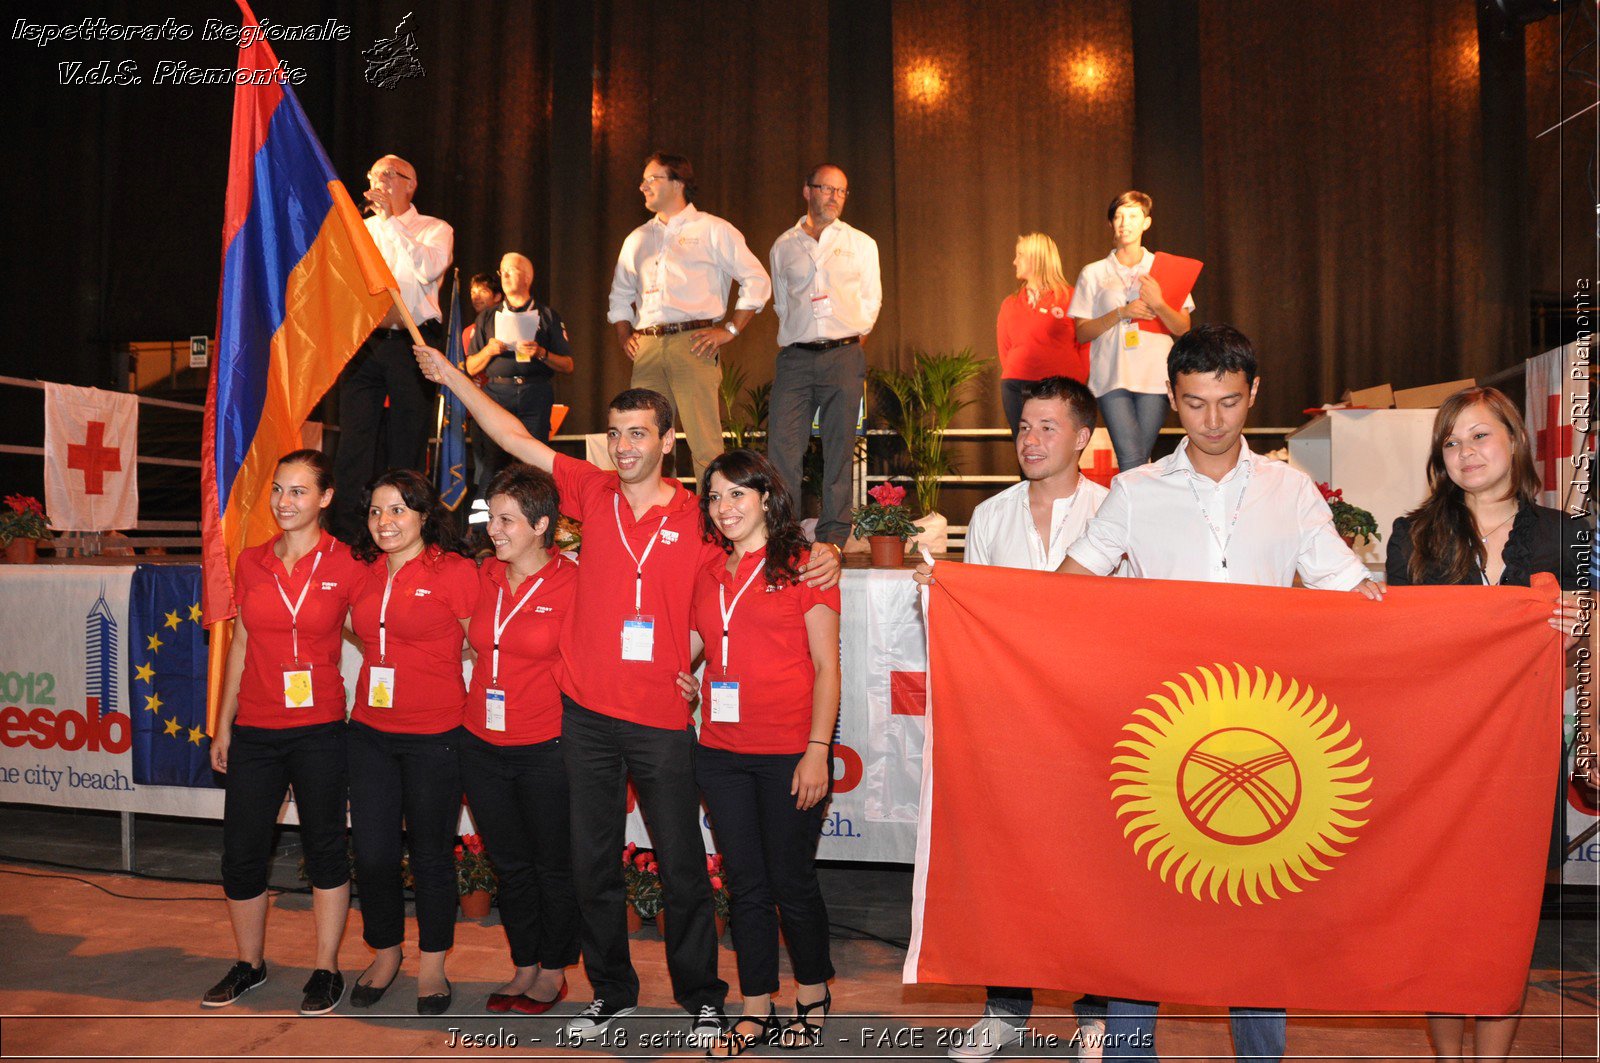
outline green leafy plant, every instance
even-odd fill
[[[724,429],[730,438],[731,448],[746,448],[755,446],[755,436],[764,428],[770,413],[771,383],[766,383],[746,389],[747,373],[738,365],[725,365],[719,388],[722,404],[726,411]]]
[[[868,491],[870,502],[855,509],[852,515],[852,534],[858,539],[880,536],[895,536],[903,541],[921,533],[923,529],[914,523],[913,516],[903,503],[906,493],[905,488],[883,483]]]
[[[1373,514],[1368,511],[1343,500],[1341,489],[1333,489],[1330,484],[1318,482],[1318,487],[1331,510],[1336,531],[1341,537],[1352,541],[1359,536],[1375,541],[1382,540]]]
[[[491,862],[479,835],[469,834],[461,836],[461,843],[455,847],[455,855],[458,892],[463,896],[476,891],[497,892],[498,881]]]
[[[961,395],[965,385],[984,372],[990,359],[981,359],[968,347],[952,353],[913,352],[913,365],[909,370],[895,369],[872,370],[871,377],[895,398],[895,408],[886,412],[889,423],[904,443],[919,509],[924,514],[936,512],[940,493],[940,478],[955,470],[943,447],[944,437],[955,415],[974,401]]]
[[[4,498],[5,508],[0,510],[0,546],[7,546],[15,539],[50,539],[50,535],[47,518],[38,499],[30,496],[12,495]]]

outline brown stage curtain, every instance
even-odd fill
[[[1547,133],[1565,117],[1578,114],[1597,101],[1597,86],[1564,73],[1583,44],[1593,44],[1595,34],[1580,19],[1563,47],[1563,35],[1568,23],[1582,13],[1572,12],[1557,18],[1548,18],[1528,28],[1526,40],[1528,109],[1531,282],[1535,292],[1572,307],[1581,277],[1590,287],[1582,293],[1592,314],[1588,327],[1592,332],[1597,264],[1596,218],[1593,188],[1597,135],[1600,131],[1600,111],[1593,110]],[[1577,63],[1590,77],[1600,76],[1600,50],[1592,48]]]
[[[1506,335],[1506,316],[1484,290],[1486,261],[1507,251],[1486,246],[1476,27],[1473,5],[1450,0],[1420,0],[1396,18],[1393,5],[1371,0],[1301,5],[1294,10],[1295,33],[1286,32],[1283,5],[1265,0],[1200,5],[1206,242],[1195,320],[1232,322],[1255,341],[1264,360],[1263,389],[1254,417],[1259,424],[1298,424],[1301,408],[1337,399],[1343,389],[1382,383],[1413,386],[1491,372],[1524,356],[1516,337]]]

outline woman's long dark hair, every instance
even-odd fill
[[[372,498],[377,490],[386,486],[395,488],[408,508],[422,514],[421,538],[425,546],[436,546],[446,552],[465,554],[461,540],[455,528],[450,511],[442,505],[437,489],[429,479],[416,471],[407,469],[391,469],[370,481],[364,489],[361,507],[363,513],[369,512]],[[359,560],[370,563],[383,554],[364,523],[361,540],[352,546],[352,554]]]
[[[1510,496],[1518,500],[1519,508],[1535,504],[1541,480],[1534,462],[1526,428],[1517,407],[1496,388],[1467,388],[1447,398],[1438,410],[1433,427],[1427,471],[1429,495],[1410,515],[1412,548],[1408,569],[1413,584],[1439,579],[1455,583],[1469,579],[1474,572],[1486,565],[1486,553],[1465,500],[1465,492],[1450,478],[1444,461],[1443,446],[1464,410],[1473,405],[1484,404],[1506,428],[1512,441]]]
[[[734,546],[722,533],[711,516],[709,498],[711,476],[718,472],[734,484],[753,490],[765,496],[764,512],[767,535],[767,554],[764,567],[767,582],[776,586],[797,580],[800,558],[808,544],[800,525],[794,516],[787,491],[779,474],[765,455],[746,449],[736,449],[722,453],[709,464],[702,478],[700,494],[703,534],[705,541],[715,543],[730,555]]]

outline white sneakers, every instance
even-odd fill
[[[988,1014],[959,1036],[948,1052],[948,1058],[952,1060],[982,1063],[991,1059],[1005,1047],[1021,1044],[1022,1029]]]

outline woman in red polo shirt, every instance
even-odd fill
[[[1036,232],[1018,237],[1013,264],[1021,287],[1003,301],[996,322],[997,347],[1000,361],[1003,412],[1014,435],[1020,419],[1023,388],[1048,376],[1063,375],[1085,382],[1089,373],[1089,344],[1078,344],[1075,323],[1066,313],[1074,291],[1064,276],[1057,246],[1048,235]]]
[[[707,1055],[734,1056],[771,1041],[795,1048],[818,1044],[830,1002],[829,924],[815,869],[815,854],[831,778],[831,744],[840,697],[839,591],[814,591],[796,577],[810,552],[777,473],[765,457],[745,449],[720,454],[707,468],[700,493],[704,536],[723,549],[698,572],[692,606],[691,657],[706,654],[703,690],[687,672],[678,677],[686,698],[701,697],[701,726],[695,771],[729,875],[732,926],[744,1012]],[[770,995],[778,988],[778,929],[781,921],[796,980],[796,1018],[787,1028],[781,1027]]]
[[[567,995],[564,969],[579,960],[578,909],[572,874],[568,784],[561,743],[562,700],[555,678],[560,630],[572,607],[578,565],[552,550],[560,500],[552,475],[519,463],[500,471],[487,486],[488,535],[496,553],[480,567],[477,599],[467,633],[476,657],[467,703],[460,755],[462,777],[472,815],[495,865],[499,882],[498,905],[516,971],[512,979],[489,996],[487,1010],[539,1015]]]
[[[367,538],[353,553],[371,566],[369,580],[352,599],[351,621],[365,648],[349,736],[350,810],[365,941],[378,954],[351,990],[351,1005],[366,1008],[380,1000],[399,970],[404,932],[404,905],[401,874],[402,821],[408,845],[415,888],[419,945],[418,1014],[433,1015],[448,1011],[452,992],[443,965],[452,942],[458,899],[453,854],[462,799],[458,755],[466,694],[462,673],[463,634],[478,592],[476,565],[460,554],[457,536],[430,480],[412,470],[391,470],[376,478],[367,488]]]
[[[302,450],[285,455],[274,470],[270,508],[281,532],[267,543],[241,551],[236,563],[235,594],[238,610],[224,674],[218,728],[211,745],[212,768],[226,775],[222,869],[224,889],[238,950],[238,963],[203,997],[203,1006],[222,1008],[265,980],[264,948],[268,877],[274,831],[287,788],[294,789],[316,925],[316,967],[305,986],[301,1015],[330,1013],[343,996],[344,982],[338,968],[338,950],[349,906],[349,863],[346,839],[346,700],[339,666],[342,629],[350,597],[366,579],[366,568],[321,526],[334,494],[328,462],[320,451]]]

